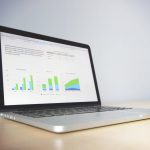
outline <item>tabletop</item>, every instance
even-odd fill
[[[61,134],[57,134],[53,133],[26,125],[12,121],[4,119],[0,119],[0,150],[57,150],[101,150],[99,149],[106,150],[135,150],[133,149],[139,150],[150,149],[150,119],[139,121],[133,122],[114,125],[103,127],[85,130],[67,133]],[[141,102],[143,101],[135,103],[129,103],[128,106],[137,107],[150,108],[150,101],[145,102]],[[120,103],[120,105],[113,105],[118,106],[125,106]]]

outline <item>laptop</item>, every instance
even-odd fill
[[[57,133],[62,133],[98,127],[115,124],[145,119],[150,118],[150,109],[137,109],[118,107],[103,106],[102,107],[99,92],[94,67],[90,47],[89,45],[66,40],[56,38],[38,34],[0,26],[0,93],[0,112],[1,117],[50,131]]]

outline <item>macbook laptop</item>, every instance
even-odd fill
[[[85,44],[70,41],[51,37],[33,33],[23,31],[0,26],[0,100],[0,108],[1,112],[0,115],[5,118],[57,133],[61,133],[97,127],[126,122],[150,118],[150,109],[136,109],[117,107],[112,107],[102,106],[95,74],[91,52],[90,47]]]

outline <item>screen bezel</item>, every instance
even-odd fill
[[[93,102],[94,101],[84,102],[79,102],[61,103],[56,103],[48,104],[50,103],[42,104],[37,104],[19,105],[4,105],[4,96],[3,79],[2,57],[1,48],[1,35],[0,38],[0,86],[0,107],[1,111],[3,109],[7,110],[12,109],[20,109],[18,108],[25,109],[32,108],[36,108],[40,107],[45,108],[66,107],[91,105],[101,105],[100,95],[99,93],[97,81],[94,66],[91,51],[90,46],[86,44],[70,41],[62,39],[51,37],[44,35],[29,32],[16,29],[8,28],[9,27],[0,26],[0,35],[2,31],[3,32],[12,34],[19,35],[32,38],[44,40],[52,42],[64,44],[78,47],[85,48],[88,50],[90,60],[94,81],[97,97],[97,101]]]

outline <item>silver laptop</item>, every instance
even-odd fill
[[[0,108],[2,117],[16,121],[53,132],[60,133],[86,129],[108,125],[132,121],[150,118],[150,110],[146,109],[137,109],[101,106],[101,102],[94,69],[90,47],[85,44],[69,41],[32,33],[0,26],[0,31],[0,74]]]

